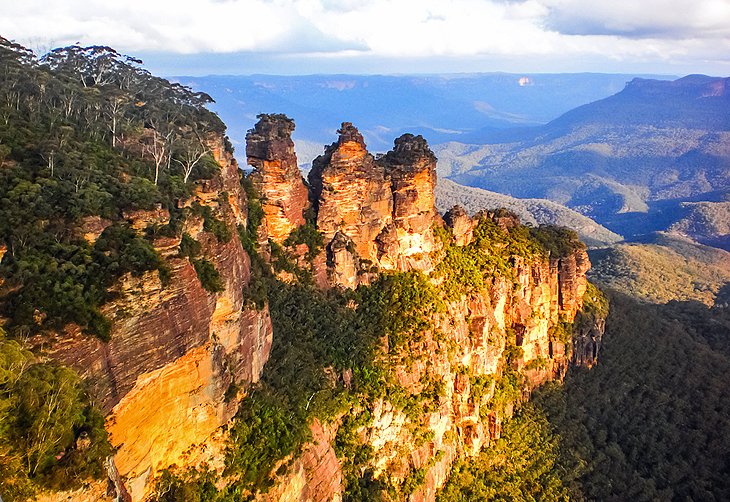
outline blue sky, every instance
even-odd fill
[[[0,34],[41,52],[50,48],[74,43],[110,45],[120,51],[142,57],[152,71],[168,75],[240,74],[383,73],[422,73],[504,71],[515,72],[601,72],[730,75],[730,0],[285,0],[53,0],[1,0]]]

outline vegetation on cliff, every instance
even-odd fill
[[[107,289],[120,275],[158,269],[164,278],[166,267],[151,245],[154,236],[179,233],[176,225],[181,219],[177,201],[190,195],[194,180],[209,177],[217,167],[204,143],[208,135],[225,131],[222,122],[204,107],[211,98],[149,74],[137,61],[106,47],[70,47],[55,49],[41,59],[19,45],[0,38],[0,244],[8,247],[0,267],[3,283],[0,298],[4,313],[10,320],[10,331],[34,332],[40,329],[58,329],[71,322],[105,339],[109,333],[109,324],[99,310],[108,297]],[[171,224],[147,236],[129,228],[123,214],[138,210],[153,210],[164,208],[171,214]],[[206,216],[206,228],[221,239],[230,238],[214,219]],[[97,220],[97,242],[84,237],[85,225]]]
[[[23,348],[21,342],[5,339],[5,334],[0,328],[0,492],[5,500],[11,501],[28,499],[40,488],[64,489],[79,486],[82,481],[90,477],[101,478],[103,474],[102,461],[111,451],[104,425],[103,416],[90,403],[85,385],[76,373],[68,368],[39,359]]]
[[[386,403],[405,418],[412,448],[417,448],[433,436],[424,419],[440,407],[444,393],[443,382],[426,374],[415,388],[404,388],[396,374],[397,368],[430,363],[420,360],[426,335],[441,340],[443,336],[434,329],[434,320],[445,312],[447,302],[463,294],[488,290],[495,276],[512,276],[515,256],[539,260],[558,257],[582,247],[574,233],[543,228],[532,229],[519,225],[514,215],[504,212],[483,216],[475,232],[475,244],[457,248],[448,230],[438,229],[443,246],[441,271],[449,277],[442,285],[418,271],[382,273],[372,284],[355,289],[321,290],[313,285],[311,272],[297,264],[294,255],[297,246],[320,249],[322,236],[307,224],[294,231],[282,247],[270,242],[273,270],[294,275],[294,281],[287,284],[274,275],[257,254],[257,211],[251,212],[247,227],[238,229],[242,241],[257,263],[248,291],[256,304],[268,303],[275,335],[271,355],[261,380],[241,402],[231,430],[225,473],[229,482],[224,491],[215,495],[216,500],[243,499],[272,488],[311,438],[310,426],[313,420],[339,423],[333,445],[342,465],[345,500],[404,499],[424,483],[428,466],[410,467],[406,477],[376,474],[373,462],[377,453],[361,438],[362,431],[371,426],[375,407]],[[513,369],[521,355],[514,330],[508,330],[508,349],[504,352],[503,375],[494,377],[476,376],[463,367],[471,383],[471,398],[474,403],[484,403],[482,414],[501,413],[521,398],[525,382],[523,374]],[[177,478],[166,472],[158,481],[157,492],[159,500],[182,500],[180,494],[205,493],[209,482],[209,471],[178,473]],[[470,267],[472,283],[463,282],[463,268]],[[498,217],[512,222],[507,229],[497,225]],[[256,207],[255,194],[249,190],[249,207]],[[311,264],[312,254],[303,251]]]
[[[495,277],[513,278],[515,259],[520,258],[531,260],[551,257],[555,259],[566,256],[576,250],[586,248],[575,232],[566,228],[549,226],[529,227],[520,224],[517,216],[506,210],[502,209],[496,211],[493,216],[477,214],[472,242],[464,246],[457,246],[454,242],[452,232],[446,227],[436,227],[436,234],[441,240],[443,256],[437,267],[437,273],[445,277],[443,288],[447,297],[453,299],[464,293],[484,290]]]
[[[575,369],[568,373],[564,384],[552,383],[534,393],[529,405],[522,408],[505,428],[503,438],[472,462],[457,466],[439,500],[564,500],[726,500],[730,494],[727,476],[730,429],[726,376],[730,368],[730,312],[722,306],[708,307],[697,301],[673,301],[663,305],[647,304],[623,293],[611,292],[611,305],[600,363],[589,370]],[[603,308],[602,302],[590,308]]]
[[[116,297],[112,287],[125,275],[139,276],[155,270],[164,287],[170,279],[171,265],[156,249],[159,239],[168,244],[181,236],[186,218],[200,218],[209,237],[223,243],[233,238],[232,230],[209,207],[185,207],[197,187],[220,170],[211,152],[212,140],[231,150],[222,138],[225,128],[219,118],[204,107],[212,101],[208,96],[151,75],[135,60],[104,46],[58,48],[38,59],[31,51],[0,37],[0,316],[7,331],[0,339],[0,492],[4,500],[23,499],[41,488],[65,489],[104,475],[103,459],[111,453],[102,417],[81,378],[75,371],[27,351],[26,346],[47,347],[77,328],[108,342],[113,326],[103,313],[105,304]],[[215,265],[202,254],[200,244],[188,235],[179,253],[190,258],[204,287],[213,292],[223,288]]]
[[[477,502],[491,500],[526,500],[565,501],[570,500],[570,492],[565,480],[565,474],[558,461],[559,455],[559,436],[555,433],[544,412],[538,405],[527,403],[521,407],[515,416],[504,427],[501,438],[484,450],[475,459],[466,459],[458,461],[452,470],[447,483],[439,493],[438,502]]]

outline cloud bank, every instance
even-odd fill
[[[170,0],[128,0],[119,3],[106,0],[22,0],[3,5],[0,34],[39,49],[75,43],[109,45],[128,53],[167,53],[184,55],[245,53],[278,56],[315,55],[319,58],[377,58],[386,59],[431,58],[599,58],[635,64],[648,61],[699,63],[730,71],[730,2],[723,0],[556,0]]]

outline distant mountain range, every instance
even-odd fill
[[[317,75],[305,76],[233,76],[177,77],[177,81],[210,94],[216,101],[214,107],[228,125],[233,145],[239,145],[260,112],[282,112],[294,118],[298,160],[303,169],[333,141],[341,121],[350,121],[359,126],[372,152],[390,149],[392,138],[404,132],[424,134],[439,158],[439,176],[466,185],[487,189],[492,194],[475,196],[451,185],[449,196],[494,205],[497,201],[529,217],[528,205],[553,222],[567,221],[594,245],[612,242],[618,233],[630,239],[657,231],[669,231],[691,237],[699,242],[730,249],[727,224],[730,219],[730,95],[728,79],[694,75],[674,80],[605,74],[468,74],[458,75],[388,76]],[[575,217],[579,213],[600,223],[594,227]],[[499,199],[495,192],[512,195],[524,200]],[[545,199],[572,209],[568,213]]]
[[[335,132],[343,121],[353,122],[364,135],[369,148],[373,151],[386,151],[392,147],[392,138],[406,132],[424,135],[431,145],[448,141],[473,142],[481,140],[486,134],[512,127],[543,124],[576,107],[619,92],[635,75],[613,74],[516,74],[492,73],[486,74],[415,75],[391,76],[374,75],[366,76],[340,75],[283,76],[256,75],[246,76],[175,77],[179,82],[210,94],[217,101],[213,108],[227,124],[233,144],[242,144],[246,132],[256,121],[256,114],[275,112],[284,113],[293,118],[298,126],[293,135],[303,153],[313,149],[305,146],[329,144],[336,138]],[[306,155],[299,160],[307,163],[312,155]]]
[[[686,233],[702,241],[722,240],[722,234],[713,233],[727,225],[727,204],[702,205],[702,211],[688,203],[704,202],[723,203],[730,199],[730,79],[693,75],[673,81],[635,79],[622,91],[610,97],[579,107],[540,127],[505,130],[486,134],[479,144],[448,143],[437,148],[441,174],[461,183],[516,196],[546,198],[565,205],[593,218],[615,232],[630,236],[668,229],[684,218],[705,218],[707,225],[691,224],[675,226],[675,230],[690,229]]]

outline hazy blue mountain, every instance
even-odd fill
[[[470,74],[395,76],[312,75],[308,76],[232,76],[176,77],[180,82],[208,93],[217,101],[214,107],[228,126],[234,144],[242,144],[246,132],[255,122],[256,115],[265,112],[282,112],[295,119],[297,126],[294,138],[324,145],[334,141],[336,130],[343,121],[353,122],[363,133],[370,149],[383,152],[392,146],[392,139],[405,132],[422,133],[432,145],[448,141],[470,142],[490,133],[512,127],[543,124],[576,107],[619,92],[635,76],[619,74]]]
[[[673,81],[636,79],[615,95],[574,109],[543,126],[508,130],[484,135],[483,141],[469,145],[452,142],[438,148],[441,174],[453,177],[458,182],[520,197],[546,198],[563,204],[591,217],[615,232],[628,236],[666,229],[688,213],[686,202],[724,201],[730,191],[730,79],[693,75]]]

